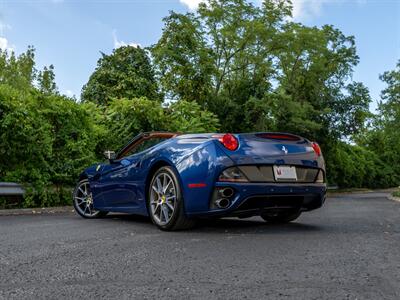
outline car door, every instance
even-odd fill
[[[141,170],[141,159],[146,155],[147,151],[164,140],[175,135],[171,133],[151,133],[149,134],[141,134],[136,137],[116,155],[119,159],[110,160],[110,164],[104,167],[99,177],[97,187],[101,195],[102,209],[110,211],[137,212],[137,209],[143,209],[143,174],[144,170]]]
[[[99,193],[102,199],[104,208],[109,208],[110,210],[119,208],[124,209],[133,208],[137,206],[137,181],[135,177],[138,166],[138,158],[134,156],[128,157],[117,160],[112,160],[109,165],[105,166],[100,175],[97,186]]]

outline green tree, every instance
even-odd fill
[[[382,170],[383,168],[385,176],[381,186],[396,186],[400,185],[400,62],[399,60],[394,70],[385,72],[380,78],[387,85],[381,94],[381,101],[379,105],[378,112],[373,121],[373,128],[360,138],[359,143],[371,150],[380,158],[383,163]]]
[[[368,91],[361,83],[351,82],[352,71],[358,60],[353,36],[348,37],[332,26],[310,27],[288,21],[292,9],[290,1],[267,0],[259,7],[246,0],[210,0],[200,5],[196,13],[179,14],[172,12],[165,20],[165,26],[159,42],[152,47],[152,52],[164,92],[173,99],[195,101],[204,108],[216,114],[221,122],[222,130],[227,131],[279,130],[284,131],[293,131],[321,141],[346,137],[355,133],[363,127],[367,116],[370,99]]]
[[[202,109],[197,103],[182,101],[177,102],[165,107],[159,102],[152,101],[145,98],[136,98],[132,99],[113,99],[106,110],[105,119],[103,119],[104,127],[107,128],[106,142],[102,144],[107,148],[114,149],[118,149],[128,142],[134,136],[141,132],[154,131],[201,132],[213,132],[217,130],[219,126],[218,120],[215,115]]]
[[[159,100],[162,98],[158,91],[157,83],[154,77],[154,72],[148,56],[145,50],[139,47],[126,46],[114,49],[113,54],[109,55],[101,53],[102,57],[98,60],[96,69],[89,79],[88,83],[83,87],[81,97],[84,102],[93,102],[100,105],[107,105],[111,98],[125,98],[130,99],[140,97],[146,97],[150,99]]]
[[[56,94],[58,91],[55,81],[54,65],[51,65],[48,67],[45,66],[43,70],[39,72],[38,77],[38,86],[40,91],[44,93],[51,94]]]
[[[107,147],[111,149],[117,150],[127,143],[131,138],[141,132],[165,130],[168,123],[165,116],[165,112],[160,102],[149,100],[146,98],[137,98],[129,99],[123,98],[121,99],[114,99],[109,102],[109,105],[106,110],[105,121],[105,125],[109,133],[107,137],[108,140]]]
[[[277,54],[280,73],[278,77],[280,94],[285,95],[290,104],[282,106],[277,103],[278,115],[285,115],[286,106],[297,107],[295,118],[298,122],[292,123],[288,117],[281,119],[283,123],[277,125],[278,128],[285,128],[289,126],[290,130],[297,128],[297,123],[308,123],[308,128],[301,128],[299,133],[304,134],[323,142],[350,136],[356,133],[364,126],[365,120],[368,116],[370,98],[368,90],[361,84],[350,80],[354,66],[359,62],[356,52],[354,37],[344,35],[339,30],[327,25],[320,29],[315,27],[311,28],[297,23],[287,23],[284,28],[282,39],[284,43],[283,49]]]
[[[35,56],[35,49],[32,47],[28,47],[27,51],[17,56],[14,52],[10,52],[0,49],[0,84],[6,84],[19,89],[23,91],[31,88],[36,77],[35,62],[34,60]]]
[[[382,114],[383,120],[390,123],[393,125],[398,126],[400,122],[400,59],[397,63],[396,69],[392,71],[388,71],[381,75],[380,79],[386,83],[387,87],[382,91],[381,96],[382,100],[379,109]]]
[[[192,133],[203,132],[216,132],[220,126],[219,121],[215,114],[209,112],[202,109],[200,105],[195,102],[182,101],[178,101],[170,105],[167,109],[168,118],[170,119],[170,123],[168,125],[168,130],[175,132]]]

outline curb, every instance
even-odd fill
[[[395,201],[400,202],[400,198],[398,197],[392,196],[394,195],[390,195],[389,194],[388,199],[391,200]]]
[[[65,207],[60,207],[40,208],[18,209],[8,209],[0,210],[0,216],[5,216],[24,215],[32,215],[49,214],[66,213],[70,213],[74,212],[74,210],[72,206],[63,206]]]

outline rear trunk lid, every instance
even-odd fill
[[[304,165],[316,167],[321,166],[322,162],[322,157],[319,157],[315,152],[310,141],[302,137],[296,135],[283,133],[267,133],[253,133],[237,134],[234,136],[238,139],[239,145],[238,149],[234,151],[229,151],[221,144],[222,147],[227,155],[237,164],[276,164],[280,165],[284,164],[293,165]]]

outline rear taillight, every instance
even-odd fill
[[[317,155],[317,156],[321,156],[321,149],[319,145],[317,144],[319,143],[313,142],[312,143],[312,147],[314,151]]]
[[[236,167],[230,167],[232,168],[225,169],[221,174],[218,179],[218,181],[223,182],[248,182],[248,180],[246,176]]]
[[[237,138],[233,135],[229,133],[226,133],[228,134],[224,134],[221,138],[220,136],[219,141],[223,144],[225,148],[231,151],[233,151],[237,149],[238,147],[238,142]]]

